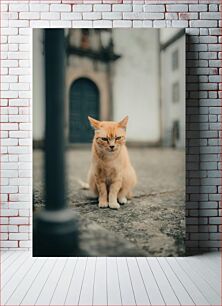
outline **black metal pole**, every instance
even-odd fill
[[[46,185],[46,202],[47,204],[46,209],[53,210],[64,208],[65,204],[65,200],[64,193],[65,195],[64,158],[64,70],[65,66],[64,59],[65,46],[64,41],[64,29],[47,29],[45,32],[45,73],[46,95],[46,119],[45,142],[45,176],[47,184]]]
[[[78,234],[77,223],[71,211],[66,207],[65,192],[64,142],[64,88],[65,50],[64,29],[45,29],[45,72],[46,106],[45,152],[45,186],[46,204],[45,209],[40,212],[35,219],[34,226],[34,256],[69,256],[77,253],[78,245]]]

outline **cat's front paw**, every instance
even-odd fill
[[[119,209],[120,207],[119,203],[116,201],[114,202],[109,202],[109,207],[112,209]]]
[[[122,204],[126,204],[127,202],[127,198],[125,197],[119,197],[118,200],[119,203]]]
[[[99,202],[98,206],[100,207],[98,208],[106,208],[110,205],[106,202]]]

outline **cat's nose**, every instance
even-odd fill
[[[110,145],[110,147],[109,145],[110,149],[114,149],[114,145]]]

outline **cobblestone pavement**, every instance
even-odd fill
[[[138,177],[138,186],[135,188],[134,197],[128,204],[121,206],[118,211],[109,209],[99,209],[97,205],[97,201],[91,197],[88,191],[82,190],[75,178],[86,179],[90,160],[90,149],[69,149],[66,154],[67,172],[67,196],[69,205],[79,216],[81,227],[81,231],[85,233],[82,242],[83,249],[90,252],[91,255],[100,256],[121,256],[121,254],[132,256],[179,256],[184,254],[185,220],[185,154],[183,150],[166,149],[158,148],[130,148],[129,151],[132,162],[136,170]],[[43,155],[42,151],[34,150],[34,202],[36,207],[42,206],[43,202],[42,189],[43,191],[42,169]],[[106,247],[102,246],[104,239],[109,241]],[[121,248],[128,251],[121,253]]]

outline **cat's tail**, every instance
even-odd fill
[[[89,184],[81,180],[82,179],[75,178],[75,179],[79,185],[80,185],[82,189],[87,190],[89,190],[90,189]]]

